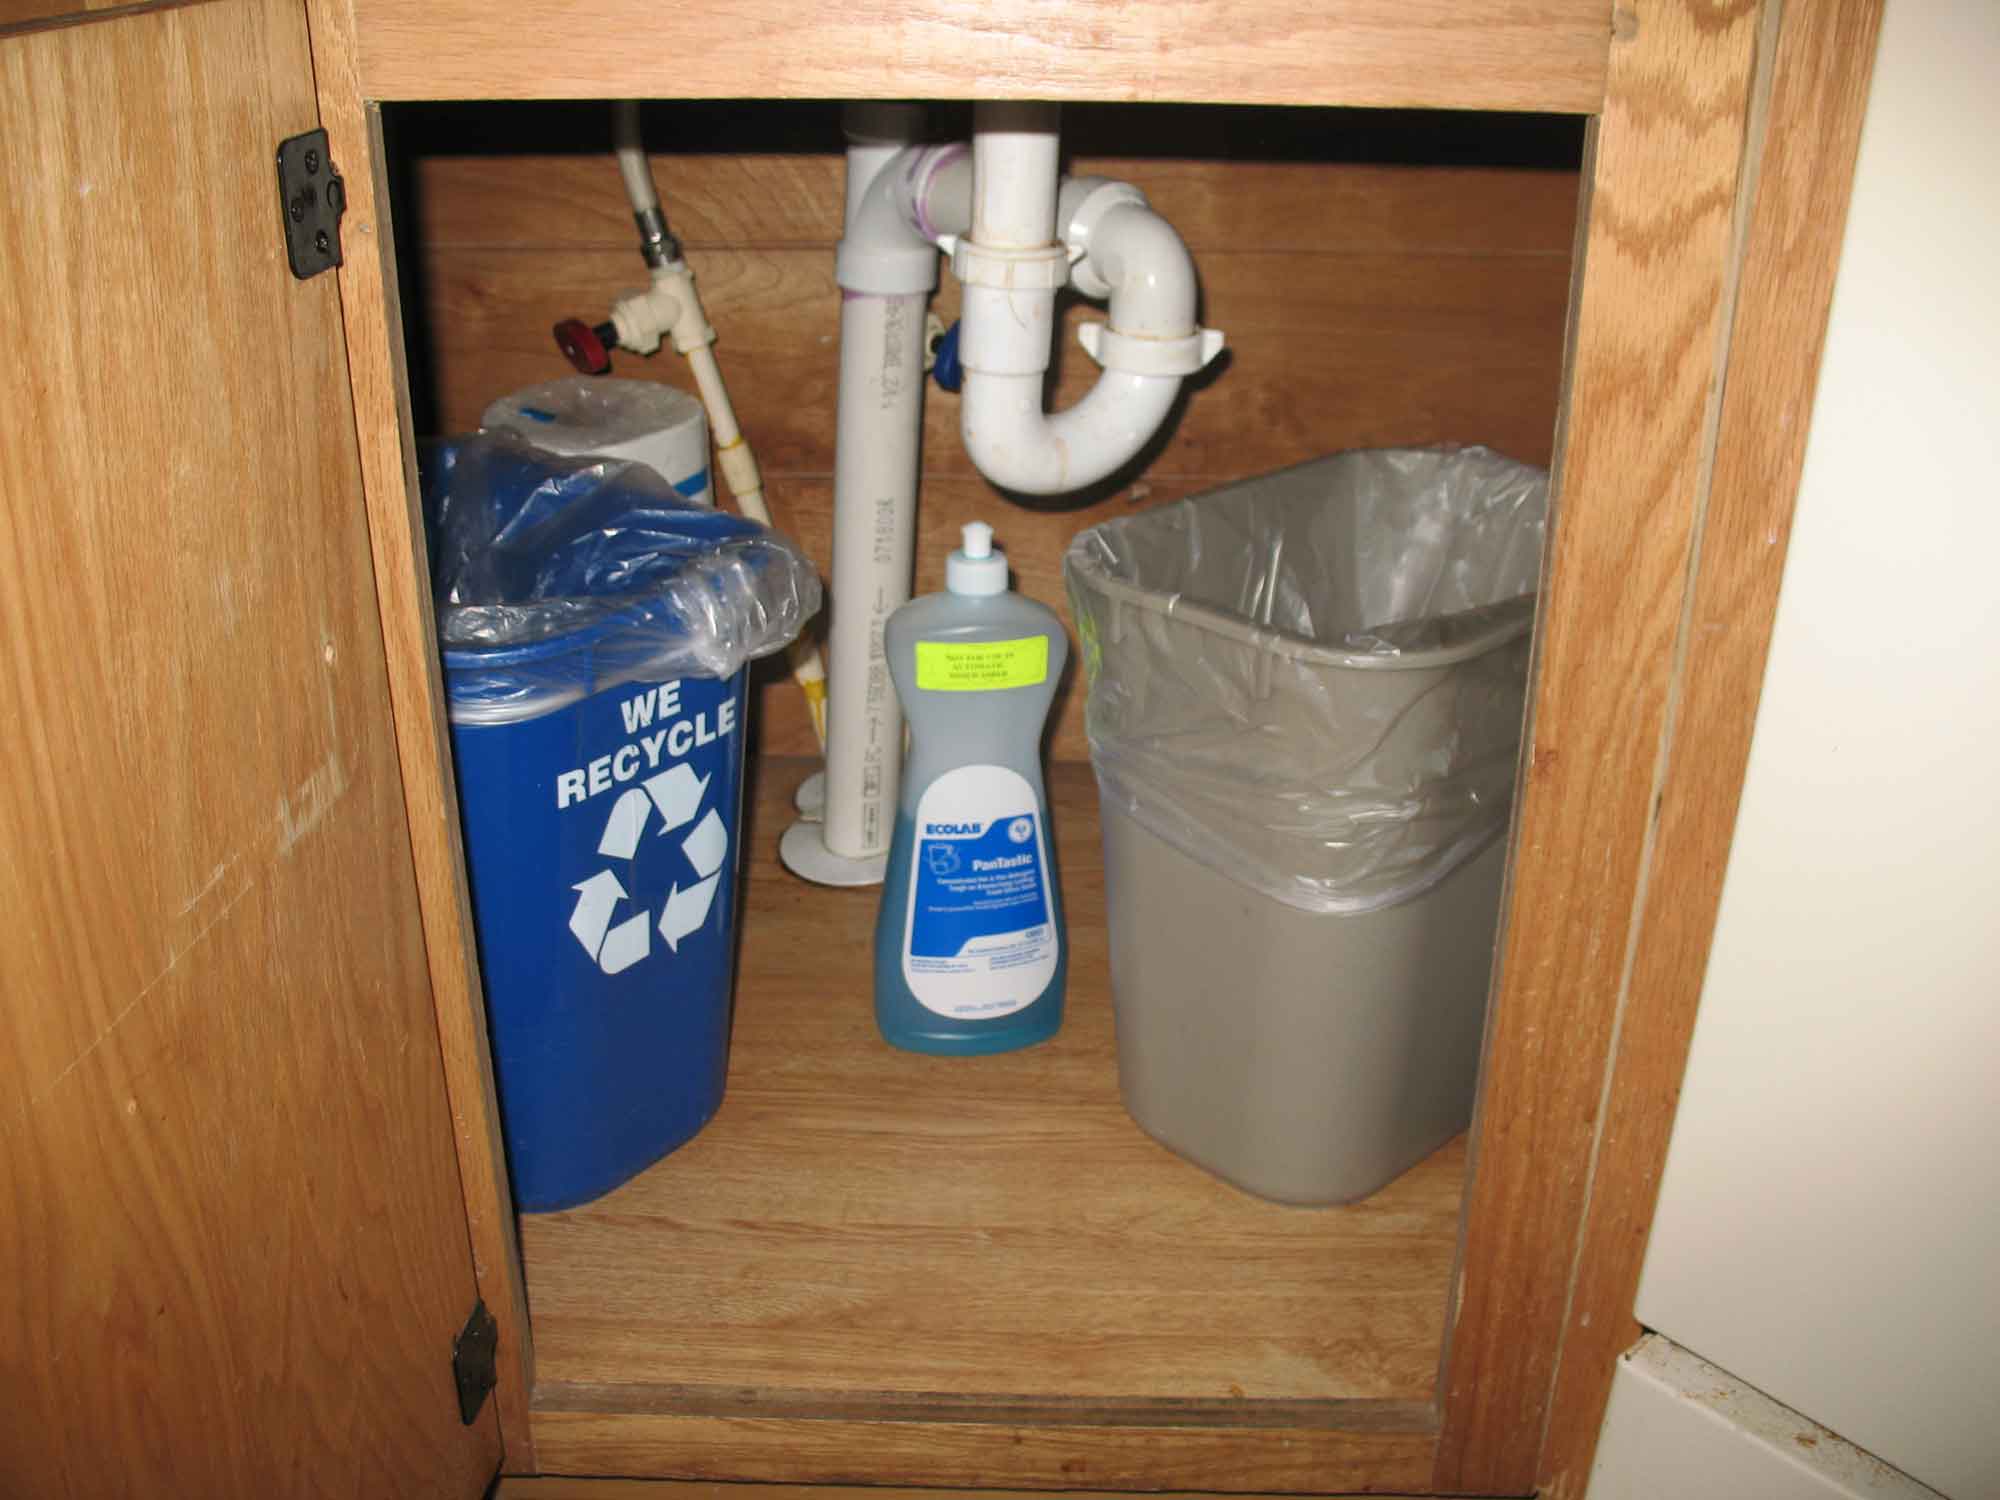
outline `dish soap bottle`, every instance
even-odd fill
[[[1009,591],[1006,557],[991,546],[992,527],[974,521],[947,562],[947,592],[913,599],[892,614],[883,631],[887,661],[911,733],[895,831],[875,933],[875,1009],[884,1039],[903,1049],[934,1054],[985,1054],[1025,1047],[1054,1035],[1061,1023],[1068,948],[1053,868],[1040,751],[1043,729],[1068,651],[1067,637],[1054,611]]]

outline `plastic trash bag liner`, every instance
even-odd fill
[[[1367,913],[1422,894],[1489,845],[1507,825],[1524,710],[1530,634],[1547,510],[1547,474],[1480,447],[1345,452],[1091,528],[1072,540],[1063,565],[1088,680],[1087,728],[1101,795],[1188,856],[1292,907],[1316,913]]]
[[[437,620],[453,723],[494,724],[533,718],[622,683],[697,675],[727,679],[748,661],[783,649],[821,605],[821,587],[813,566],[794,543],[754,522],[692,503],[645,465],[619,460],[559,457],[505,432],[484,432],[429,446],[420,465]]]

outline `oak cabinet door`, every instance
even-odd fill
[[[304,12],[296,0],[216,0],[0,37],[0,1229],[0,1494],[27,1496],[478,1496],[499,1464],[491,1402],[471,1426],[461,1421],[451,1346],[476,1301],[393,738],[335,276],[294,280],[283,248],[276,145],[318,124]]]

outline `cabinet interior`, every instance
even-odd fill
[[[757,1463],[703,1457],[756,1446],[749,1419],[907,1416],[910,1421],[1430,1431],[1457,1249],[1468,1148],[1462,1138],[1366,1202],[1325,1211],[1280,1208],[1238,1192],[1157,1146],[1124,1113],[1117,1096],[1094,787],[1074,674],[1051,719],[1051,793],[1072,937],[1069,1018],[1055,1043],[1001,1059],[924,1059],[891,1052],[875,1035],[868,997],[875,892],[815,889],[780,870],[773,849],[814,746],[798,690],[768,662],[756,678],[734,1039],[726,1103],[703,1135],[624,1188],[578,1211],[524,1219],[521,1243],[535,1348],[534,1432],[543,1467],[747,1478],[840,1478],[804,1446],[775,1442]],[[1058,559],[1074,532],[1100,520],[1345,448],[1474,441],[1546,465],[1555,437],[1584,127],[1572,117],[1262,107],[1079,105],[1064,108],[1065,168],[1132,180],[1191,245],[1203,284],[1202,322],[1228,334],[1228,357],[1195,381],[1140,465],[1083,496],[1030,508],[1004,501],[971,468],[956,437],[956,397],[927,392],[915,587],[941,587],[943,557],[964,520],[992,521],[1024,591],[1065,613]],[[469,430],[491,398],[568,372],[548,333],[562,317],[600,318],[611,297],[645,280],[600,105],[400,104],[383,110],[415,425],[418,435]],[[646,134],[668,215],[700,282],[725,375],[781,525],[829,568],[841,197],[838,104],[668,102],[646,106]],[[612,1435],[620,1417],[680,1418],[671,1459]],[[1067,331],[1052,381],[1056,404],[1076,399],[1095,372]],[[684,362],[615,354],[615,374],[692,386]],[[942,104],[930,116],[938,139],[963,138],[970,107]],[[958,296],[947,273],[933,306],[949,322]],[[1269,1488],[1306,1487],[1270,1468]],[[922,1473],[955,1482],[944,1459]],[[1072,303],[1065,327],[1097,311]]]

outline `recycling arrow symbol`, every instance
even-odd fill
[[[728,830],[713,807],[697,818],[711,777],[696,775],[688,765],[678,764],[623,792],[612,806],[598,845],[599,855],[612,860],[632,860],[656,809],[661,823],[660,837],[694,824],[682,840],[681,851],[697,878],[689,886],[671,883],[669,896],[657,919],[658,932],[670,951],[677,952],[681,941],[701,928],[709,916],[728,856]],[[614,922],[616,911],[629,894],[612,869],[604,869],[571,887],[579,895],[569,922],[570,931],[606,975],[619,974],[649,957],[655,921],[645,910]]]

